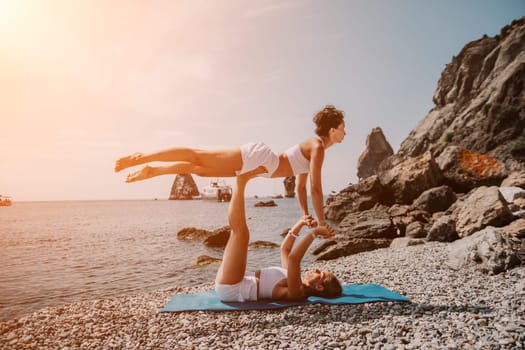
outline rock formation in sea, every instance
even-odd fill
[[[443,71],[433,98],[435,106],[409,134],[395,154],[384,157],[389,151],[386,140],[380,137],[378,149],[382,150],[382,156],[374,157],[371,148],[374,132],[368,137],[366,148],[360,158],[358,166],[359,183],[351,185],[328,198],[325,208],[325,217],[337,223],[337,234],[335,238],[324,242],[313,251],[317,259],[329,259],[392,245],[405,246],[433,241],[452,242],[449,266],[456,268],[479,264],[479,269],[488,273],[498,273],[518,264],[525,264],[525,219],[525,165],[525,16],[502,29],[499,35],[479,39],[467,44]]]
[[[288,198],[294,198],[295,196],[295,176],[290,176],[292,177],[286,177],[283,181],[285,189],[285,197]]]
[[[190,200],[195,196],[199,196],[199,191],[197,185],[193,179],[191,174],[185,174],[181,175],[177,174],[175,178],[172,186],[169,198],[171,200]]]
[[[278,205],[272,200],[268,201],[260,201],[254,204],[254,207],[274,207]]]

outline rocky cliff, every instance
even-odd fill
[[[338,223],[336,239],[324,243],[315,250],[318,259],[329,259],[392,245],[397,246],[420,244],[433,240],[455,243],[451,260],[461,261],[462,266],[469,263],[484,265],[479,268],[488,273],[497,273],[525,261],[525,178],[525,17],[503,28],[500,34],[492,38],[487,36],[467,44],[443,71],[434,95],[435,106],[402,143],[398,152],[384,159],[389,150],[386,146],[381,157],[371,157],[369,140],[358,165],[360,181],[329,197],[325,207],[325,217]],[[476,234],[476,239],[465,239]],[[389,145],[384,139],[380,144]],[[459,266],[451,261],[450,266]]]
[[[169,198],[171,200],[188,200],[193,198],[193,196],[198,196],[199,192],[198,188],[191,175],[192,174],[184,174],[182,175],[176,175],[171,190]]]
[[[434,157],[438,157],[448,145],[453,145],[476,152],[486,154],[502,162],[511,170],[524,170],[525,155],[525,17],[502,29],[500,34],[494,37],[485,37],[467,44],[443,71],[433,98],[435,106],[420,122],[401,145],[397,155],[404,157],[414,157],[430,150]]]

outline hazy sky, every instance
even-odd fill
[[[312,116],[326,104],[333,104],[346,112],[347,136],[344,142],[327,150],[323,172],[324,193],[341,190],[356,179],[356,163],[372,127],[381,126],[394,151],[433,106],[432,97],[442,70],[468,41],[499,33],[502,27],[525,14],[525,0],[483,0],[285,1],[218,1],[0,0],[0,194],[11,195],[16,200],[167,198],[175,176],[164,176],[133,184],[123,182],[127,172],[113,173],[114,162],[118,157],[139,151],[146,152],[174,146],[209,148],[236,147],[248,141],[264,141],[278,152],[313,134]],[[263,195],[283,192],[282,179],[258,179],[248,187],[248,193]],[[202,187],[209,180],[195,177]]]

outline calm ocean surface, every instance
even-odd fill
[[[205,267],[192,267],[193,261],[201,254],[222,258],[222,249],[211,249],[196,241],[181,241],[176,238],[177,231],[185,227],[194,227],[211,230],[227,225],[227,215],[228,203],[205,201],[132,200],[128,201],[67,201],[45,202],[14,202],[12,207],[0,207],[0,321],[22,316],[47,306],[53,306],[84,300],[130,295],[177,286],[188,286],[213,282],[218,264]],[[264,199],[247,198],[248,225],[251,231],[251,241],[264,240],[281,244],[280,233],[286,228],[291,227],[301,214],[296,199],[276,199],[277,207],[254,208],[253,203]],[[252,270],[264,266],[280,264],[279,249],[252,249],[249,254],[248,268]]]

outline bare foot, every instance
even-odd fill
[[[143,155],[142,153],[135,153],[135,154],[118,159],[115,164],[115,172],[118,172],[129,167],[141,164],[141,159]]]
[[[127,175],[126,182],[129,183],[144,180],[154,176],[153,173],[153,168],[150,166],[146,165],[141,169],[135,172],[131,173]]]

